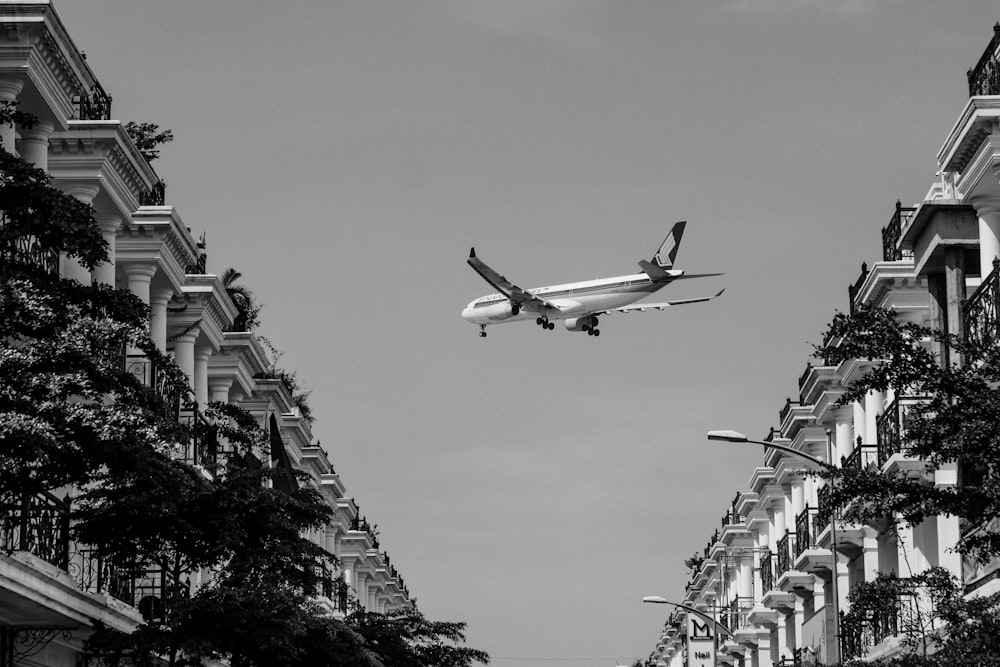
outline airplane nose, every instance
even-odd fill
[[[472,308],[470,304],[463,309],[461,313],[461,317],[466,321],[472,321]]]

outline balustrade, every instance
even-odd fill
[[[761,553],[759,562],[761,585],[762,591],[766,593],[774,588],[774,576],[773,555],[769,547],[765,547]]]
[[[916,589],[908,589],[906,580],[902,580],[902,592],[889,596],[873,609],[862,615],[841,612],[840,632],[841,636],[841,659],[849,660],[862,657],[873,647],[889,637],[909,636],[921,632],[918,621],[917,594]]]
[[[887,408],[883,414],[877,417],[876,423],[878,462],[880,468],[892,455],[901,451],[901,438],[898,400],[894,400]]]
[[[860,471],[866,470],[871,467],[878,465],[879,457],[879,449],[878,445],[869,445],[857,444],[851,453],[842,459],[842,468]]]
[[[31,494],[25,493],[20,494],[5,492],[0,495],[0,547],[9,554],[19,551],[26,551],[64,570],[68,568],[69,558],[69,516],[70,504],[68,500],[61,500],[47,492]]]
[[[904,259],[906,255],[898,246],[901,235],[903,225],[914,213],[917,209],[910,207],[903,207],[900,201],[897,201],[895,211],[889,223],[882,229],[883,249],[883,261],[898,261]]]
[[[993,263],[994,269],[982,282],[971,298],[967,299],[963,305],[963,313],[965,337],[967,341],[983,348],[991,347],[997,344],[1000,334],[1000,276],[1000,260],[995,259]]]
[[[1000,95],[1000,60],[998,60],[998,49],[1000,49],[1000,21],[994,27],[994,35],[992,39],[977,64],[967,72],[969,88],[969,96]]]
[[[775,567],[775,576],[780,579],[780,577],[791,569],[791,550],[794,545],[794,537],[787,530],[785,535],[776,542]]]
[[[734,632],[749,625],[748,617],[753,607],[753,598],[745,596],[738,596],[731,601],[728,607],[724,608],[720,616],[720,623],[732,632]]]
[[[19,235],[0,247],[0,271],[6,272],[16,267],[33,267],[40,270],[49,275],[59,275],[59,253],[52,250],[46,249],[34,235]],[[6,216],[0,214],[0,229],[7,223]]]
[[[794,547],[795,555],[797,557],[806,550],[817,546],[818,526],[817,518],[819,513],[818,508],[811,508],[806,506],[803,511],[798,514],[796,518],[796,527]]]

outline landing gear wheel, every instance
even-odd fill
[[[548,330],[552,331],[555,327],[555,326],[554,322],[547,322],[546,326]]]
[[[544,321],[542,317],[538,317],[537,319],[536,317],[536,324],[540,326],[544,324]]]
[[[584,324],[583,326],[582,324],[581,330],[589,333],[591,328],[589,325]]]
[[[597,329],[593,329],[592,331],[594,336],[599,336],[601,332]]]
[[[520,306],[514,303],[511,307],[512,316],[518,316],[520,311]]]
[[[479,336],[484,339],[487,335],[486,329],[485,325],[481,324],[480,327],[480,331]]]

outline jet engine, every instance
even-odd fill
[[[598,324],[598,318],[592,315],[578,318],[567,318],[565,321],[565,326],[567,330],[577,332],[594,330]]]
[[[501,321],[518,315],[520,311],[520,307],[507,301],[488,306],[485,310],[485,314],[488,320],[493,321]]]

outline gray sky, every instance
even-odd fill
[[[650,654],[667,612],[640,602],[643,595],[683,596],[685,558],[702,547],[760,459],[760,451],[705,442],[705,430],[730,427],[760,438],[769,430],[835,309],[844,309],[862,260],[880,260],[880,232],[896,204],[920,201],[935,178],[935,155],[967,99],[966,71],[982,54],[1000,12],[994,1],[820,0],[599,1],[583,0],[270,1],[56,0],[63,21],[113,100],[115,118],[159,123],[177,136],[154,165],[168,184],[167,197],[196,235],[207,231],[209,271],[236,267],[264,305],[262,330],[312,392],[315,432],[428,617],[469,622],[469,645],[489,651],[496,667],[616,664]],[[657,296],[676,299],[728,289],[722,299],[656,314],[605,319],[600,339],[526,324],[492,327],[486,340],[458,316],[467,301],[493,290],[464,264],[469,248],[518,284],[534,286],[634,272],[636,260],[650,258],[673,221],[689,220],[677,266],[728,275],[671,286]]]

